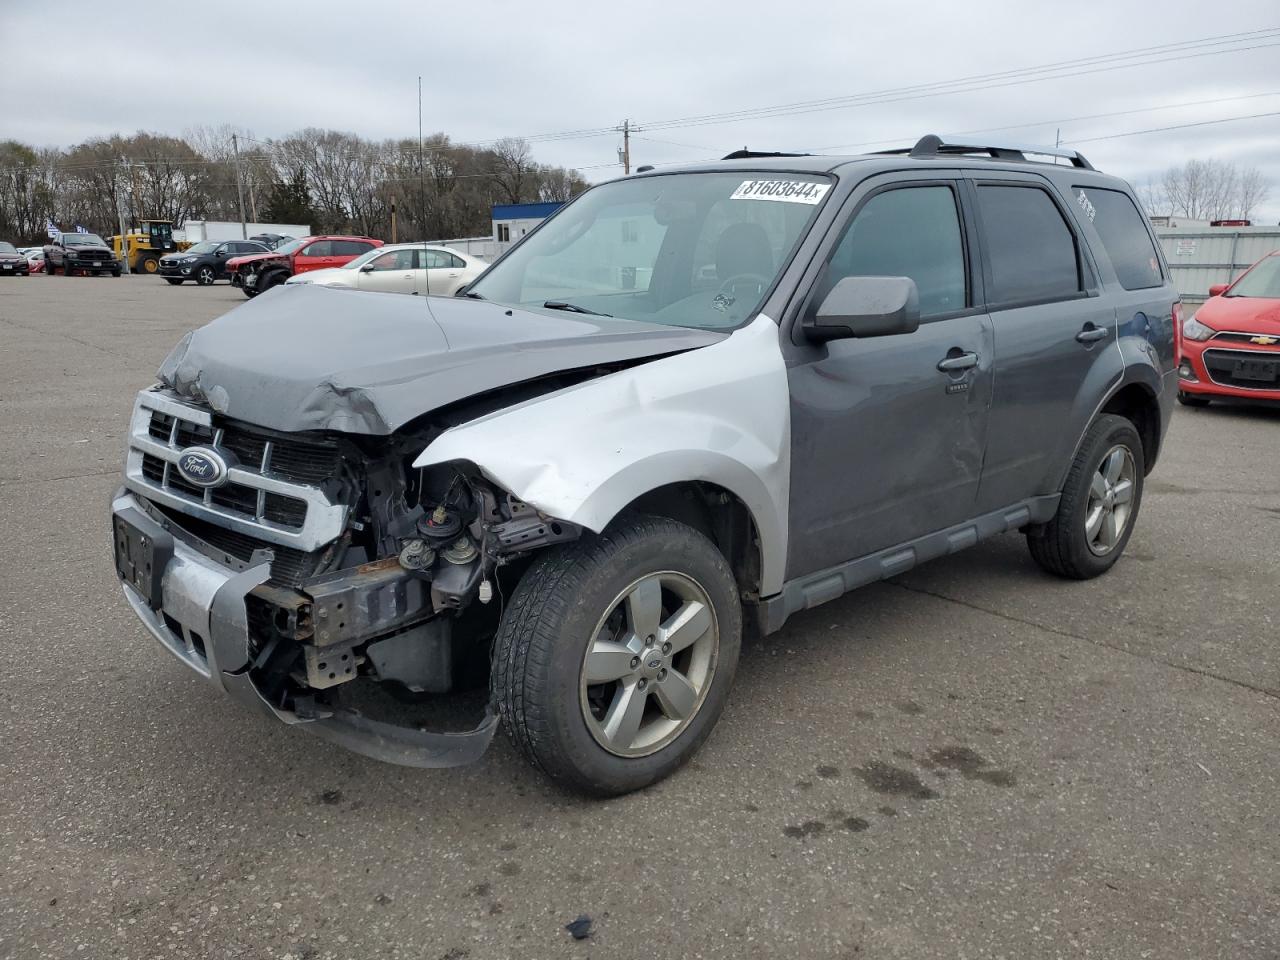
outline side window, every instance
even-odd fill
[[[352,257],[361,255],[374,248],[372,245],[366,242],[345,240],[338,240],[336,241],[331,241],[331,251],[330,256],[348,256]]]
[[[1076,186],[1076,201],[1086,217],[1092,221],[1121,284],[1127,291],[1162,286],[1163,280],[1159,257],[1146,227],[1144,217],[1128,195],[1120,191],[1091,187],[1087,188]]]
[[[410,270],[414,269],[414,251],[410,249],[392,251],[375,258],[371,263],[374,272]]]
[[[854,276],[907,276],[916,282],[922,320],[962,310],[968,305],[965,254],[955,193],[948,185],[897,188],[875,195],[863,205],[847,229],[830,261],[827,277],[828,289],[841,279]]]
[[[466,264],[461,258],[452,254],[448,254],[448,266],[454,269],[460,269],[465,268]]]
[[[331,252],[332,246],[330,241],[323,240],[317,241],[309,245],[300,252],[300,256],[313,257],[326,257],[334,255]]]
[[[436,250],[423,250],[421,253],[425,267],[429,269],[436,269],[448,266],[448,256]]]
[[[988,302],[994,304],[1044,302],[1075,297],[1083,290],[1079,256],[1075,238],[1056,204],[1045,190],[1035,186],[979,185],[977,191],[979,209],[992,282],[987,294]]]

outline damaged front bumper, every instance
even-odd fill
[[[231,569],[186,542],[179,531],[155,521],[135,495],[121,488],[112,500],[113,549],[126,600],[155,639],[176,658],[239,701],[286,724],[295,725],[350,750],[386,762],[417,767],[443,767],[467,764],[482,756],[496,732],[498,719],[490,705],[478,727],[466,732],[428,732],[375,719],[353,709],[314,703],[292,707],[268,700],[254,679],[255,664],[245,598],[270,577],[270,560],[251,561],[240,570]]]

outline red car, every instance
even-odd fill
[[[225,265],[234,286],[240,286],[246,295],[252,297],[283,282],[292,275],[317,269],[341,266],[372,249],[383,245],[383,241],[366,237],[352,236],[313,236],[294,240],[270,252],[230,258]]]
[[[1232,283],[1210,286],[1210,298],[1180,327],[1178,401],[1190,406],[1206,406],[1212,397],[1230,397],[1261,401],[1280,401],[1280,250],[1265,256]]]

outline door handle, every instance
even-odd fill
[[[950,373],[967,370],[976,366],[979,360],[978,355],[973,352],[967,352],[954,356],[949,356],[938,363],[937,368],[940,372]]]
[[[1108,337],[1110,332],[1108,328],[1095,326],[1090,323],[1085,326],[1080,332],[1076,334],[1075,339],[1081,343],[1089,343],[1099,341]]]

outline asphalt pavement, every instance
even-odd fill
[[[229,285],[169,287],[158,279],[32,277],[0,281],[0,958],[17,958],[605,958],[1267,958],[1280,956],[1280,409],[1178,409],[1125,556],[1108,576],[1089,583],[1061,582],[1042,573],[1013,534],[795,617],[780,634],[745,648],[735,691],[717,731],[689,767],[649,791],[609,802],[579,800],[550,787],[501,740],[474,767],[419,771],[378,764],[245,711],[164,653],[128,612],[111,568],[107,501],[118,480],[132,398],[183,333],[244,302]],[[575,941],[564,925],[589,917],[589,936]]]

